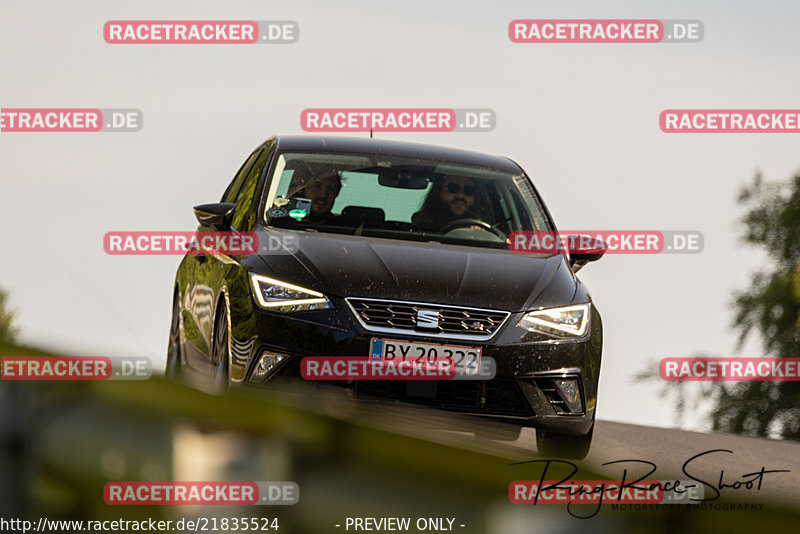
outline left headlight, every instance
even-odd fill
[[[563,307],[539,310],[527,313],[520,322],[519,325],[529,330],[562,337],[579,337],[584,335],[588,329],[590,310],[590,303],[582,304]]]
[[[264,276],[250,273],[250,277],[254,294],[259,305],[264,308],[282,312],[308,311],[332,308],[333,306],[329,299],[321,293]]]

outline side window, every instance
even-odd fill
[[[258,150],[252,153],[239,170],[229,186],[226,190],[222,198],[222,202],[234,203],[242,184],[246,177],[260,151]]]
[[[268,160],[269,150],[261,150],[258,154],[249,171],[235,198],[236,207],[232,221],[232,226],[241,231],[248,231],[252,229],[254,222],[254,215],[250,209],[256,195],[256,190],[260,177]]]

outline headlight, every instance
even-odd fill
[[[252,287],[258,304],[262,307],[276,311],[287,312],[305,311],[325,309],[333,307],[332,303],[321,293],[256,274],[251,274]]]
[[[526,314],[518,325],[529,330],[562,337],[573,336],[579,337],[584,335],[588,328],[590,309],[590,304],[582,304],[534,311]]]

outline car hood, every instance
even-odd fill
[[[264,269],[263,274],[333,296],[393,299],[519,311],[570,304],[576,291],[577,282],[563,255],[537,256],[517,255],[504,250],[425,242],[419,242],[315,232],[293,232],[268,229],[259,232],[259,242],[275,241],[292,236],[293,244],[288,247],[260,254]]]

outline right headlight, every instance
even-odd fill
[[[588,329],[590,310],[590,303],[538,310],[527,313],[520,322],[520,326],[529,330],[551,335],[566,337],[574,336],[579,337],[584,335]]]

